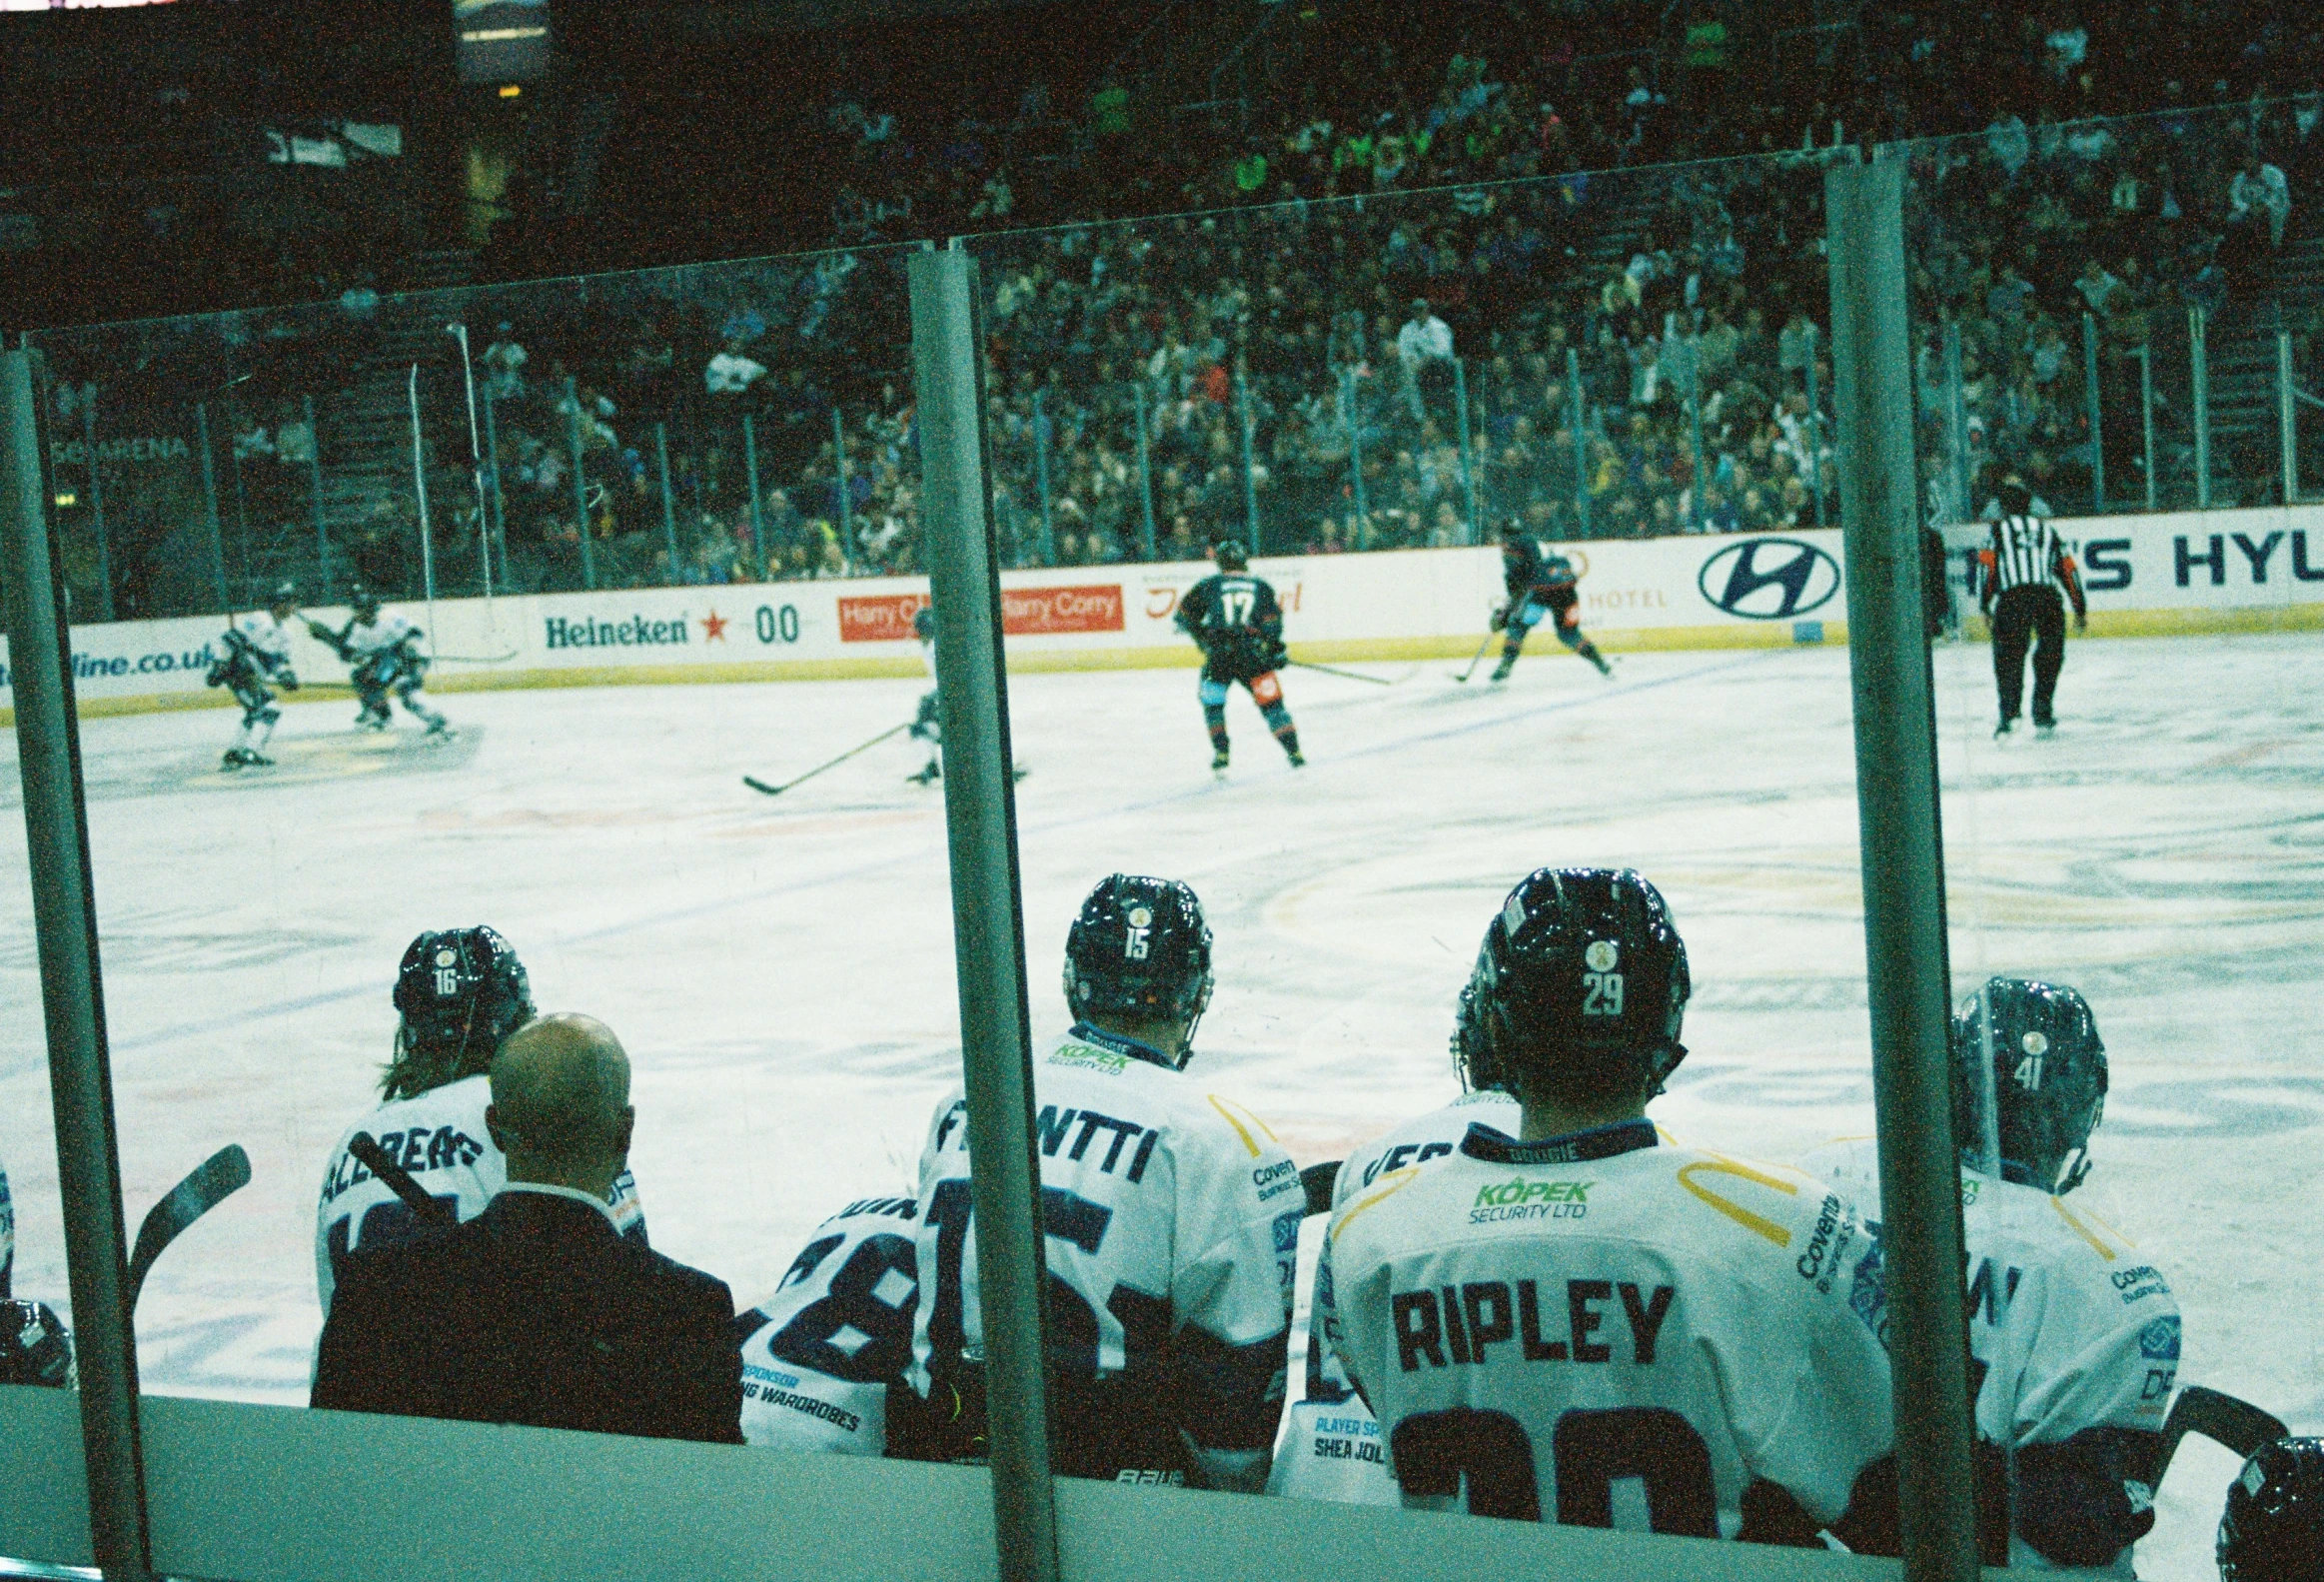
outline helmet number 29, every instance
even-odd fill
[[[1623,1014],[1625,987],[1624,974],[1618,971],[1584,971],[1583,976],[1585,995],[1583,1015],[1619,1017]]]

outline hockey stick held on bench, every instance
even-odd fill
[[[443,1227],[457,1223],[457,1216],[451,1207],[431,1196],[368,1132],[358,1131],[349,1141],[348,1152],[394,1192],[422,1223]]]
[[[2247,1458],[2259,1447],[2287,1434],[2286,1424],[2263,1410],[2227,1393],[2191,1384],[2180,1391],[2169,1412],[2162,1430],[2162,1443],[2154,1481],[2158,1486],[2181,1440],[2191,1431],[2218,1442],[2242,1458]]]
[[[143,1283],[157,1259],[185,1229],[252,1178],[248,1155],[240,1145],[231,1144],[219,1150],[175,1186],[148,1213],[141,1223],[129,1264],[127,1282],[129,1306],[133,1313]]]

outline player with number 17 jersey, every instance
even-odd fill
[[[757,1446],[869,1456],[884,1454],[887,1391],[901,1382],[910,1357],[917,1287],[914,1238],[918,1205],[907,1195],[854,1201],[818,1226],[770,1296],[736,1318],[743,1359],[742,1426],[745,1442]]]

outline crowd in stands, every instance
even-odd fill
[[[1742,37],[1710,10],[1692,17],[1682,45],[1578,53],[1574,27],[1517,47],[1489,29],[1321,20],[1302,69],[1248,125],[1143,119],[1110,79],[1076,119],[1033,90],[1007,121],[923,128],[849,97],[818,110],[808,148],[834,175],[830,250],[777,261],[643,273],[590,289],[494,287],[479,375],[496,408],[510,572],[523,587],[577,584],[583,518],[600,587],[915,571],[917,497],[901,249],[878,245],[971,231],[984,270],[996,502],[1013,558],[1059,565],[1193,557],[1226,535],[1273,554],[1479,543],[1513,517],[1549,539],[1799,528],[1834,520],[1820,166],[1837,142],[1920,136],[1909,217],[1924,467],[1937,513],[1977,511],[1993,466],[2015,467],[2053,509],[2090,504],[2093,454],[2083,317],[2094,342],[2110,502],[2138,496],[2144,462],[2140,358],[2149,355],[2164,497],[2191,478],[2187,307],[2216,316],[2270,300],[2275,259],[2308,232],[2324,151],[2317,31],[2189,4],[2017,17],[1954,3],[1788,38]],[[2286,313],[2306,382],[2317,384],[2315,305]],[[2269,459],[2229,457],[2213,471],[2255,481],[2222,497],[2257,499]],[[448,486],[466,473],[465,434],[446,428]],[[378,312],[359,283],[339,308],[355,324]]]

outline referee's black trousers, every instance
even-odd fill
[[[2037,726],[2052,722],[2052,701],[2064,657],[2065,629],[2062,597],[2053,586],[2022,586],[2000,593],[1992,620],[1992,649],[2001,721],[2010,722],[2019,718],[2025,664],[2031,644],[2033,675],[2032,718]]]

